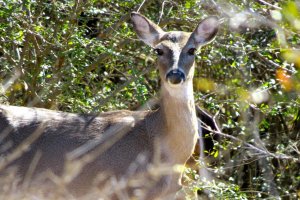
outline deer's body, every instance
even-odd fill
[[[196,144],[198,127],[193,94],[194,53],[196,49],[212,40],[217,31],[218,23],[217,18],[209,18],[200,23],[193,33],[179,32],[165,32],[148,19],[138,13],[132,13],[132,19],[136,32],[145,43],[156,49],[158,56],[158,65],[161,81],[161,96],[158,109],[150,111],[118,111],[105,113],[98,115],[84,115],[72,114],[41,109],[27,108],[8,106],[0,106],[0,128],[3,138],[0,142],[0,153],[8,158],[8,164],[12,166],[19,166],[18,173],[25,175],[34,167],[33,177],[50,169],[55,175],[62,176],[70,171],[76,171],[63,178],[68,183],[71,189],[77,192],[86,192],[93,183],[101,187],[113,180],[126,180],[129,195],[135,196],[135,188],[144,188],[144,194],[137,197],[144,199],[153,199],[161,197],[167,194],[176,192],[180,188],[181,172],[173,170],[175,166],[184,164],[191,155]],[[138,184],[133,185],[127,180],[141,178],[141,175],[145,179]],[[29,145],[22,146],[23,141],[35,134]],[[21,150],[18,156],[10,156],[18,146]],[[38,160],[32,168],[32,164],[37,152],[41,153]],[[77,165],[76,160],[80,160],[83,165]],[[0,170],[4,162],[0,163]]]

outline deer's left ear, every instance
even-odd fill
[[[207,44],[212,41],[215,37],[218,31],[219,25],[219,21],[217,17],[213,16],[205,19],[200,22],[192,34],[190,39],[192,39],[195,44],[196,48],[197,48],[206,44]]]

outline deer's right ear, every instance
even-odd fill
[[[158,26],[150,20],[148,19],[144,16],[136,12],[132,12],[131,15],[131,19],[133,23],[134,28],[137,34],[141,40],[150,46],[153,47],[157,44],[164,33],[164,31]]]

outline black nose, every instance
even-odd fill
[[[185,74],[181,71],[177,69],[173,70],[171,70],[171,71],[167,73],[166,78],[169,83],[173,84],[177,84],[181,83],[185,81]]]

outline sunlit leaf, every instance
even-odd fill
[[[281,84],[286,91],[288,91],[292,90],[293,86],[291,78],[284,69],[280,69],[280,67],[276,72],[276,77],[277,79]]]
[[[289,62],[295,63],[297,67],[300,67],[300,50],[293,50],[292,49],[288,50],[283,51],[283,53],[282,54],[285,59]]]

